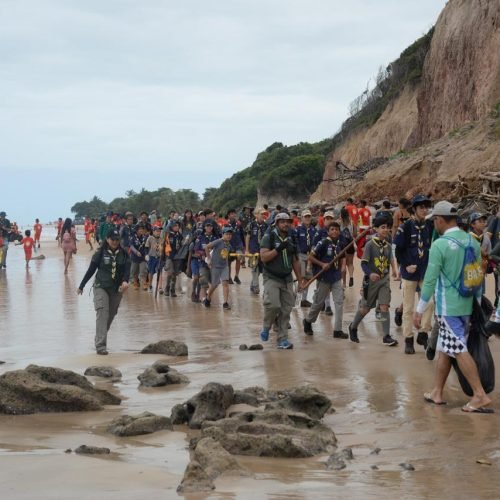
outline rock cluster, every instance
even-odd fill
[[[70,371],[57,368],[29,365],[26,369],[7,372],[0,377],[0,413],[11,414],[29,414],[43,412],[65,412],[102,410],[104,405],[117,405],[121,404],[121,399],[105,390],[96,389],[85,377]]]
[[[112,421],[106,431],[118,436],[131,436],[149,434],[161,430],[173,430],[173,427],[169,418],[164,416],[160,416],[149,412],[143,412],[142,414],[135,416],[124,415]]]
[[[117,369],[113,367],[107,366],[91,366],[86,369],[84,373],[85,376],[91,376],[114,379],[114,380],[122,378],[122,373]]]
[[[166,363],[160,360],[154,363],[150,368],[148,368],[141,374],[137,377],[141,386],[150,387],[158,387],[170,384],[182,384],[189,383],[189,379],[185,376],[181,374],[176,370],[172,368]]]

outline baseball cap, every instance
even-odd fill
[[[479,212],[472,212],[469,218],[469,223],[471,224],[476,221],[482,219],[482,218],[487,219],[487,215]]]
[[[324,218],[330,217],[331,218],[335,218],[334,212],[332,211],[327,211],[326,213],[325,211]]]
[[[312,215],[310,210],[305,210],[301,212],[301,216],[303,217],[307,216],[311,216]]]
[[[389,224],[389,218],[383,215],[379,215],[375,217],[372,223],[372,226],[376,228],[380,227],[380,226],[385,224],[385,225]]]
[[[113,240],[118,240],[120,239],[120,235],[118,230],[116,229],[110,229],[107,234],[107,238],[109,238]]]
[[[228,227],[224,227],[222,233],[223,231],[223,234],[229,233],[233,233],[233,228],[229,226]]]
[[[153,227],[153,231],[161,231],[162,227],[161,229],[161,226],[155,224]]]
[[[412,206],[423,205],[429,205],[431,204],[431,200],[426,196],[421,194],[414,196],[412,200]]]
[[[439,201],[434,207],[430,215],[431,217],[440,216],[449,216],[458,217],[458,211],[456,207],[451,203],[447,201]]]
[[[280,212],[282,213],[278,213],[275,217],[275,222],[279,221],[280,220],[288,220],[288,221],[292,220],[291,216],[288,214],[284,212]]]

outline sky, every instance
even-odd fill
[[[218,187],[225,178],[251,165],[260,151],[277,141],[290,145],[303,141],[314,142],[334,135],[348,115],[349,103],[360,95],[378,71],[434,25],[446,0],[221,0],[104,0],[1,0],[0,5],[0,167],[2,182],[0,205],[10,220],[25,224],[37,217],[44,222],[71,215],[72,204],[98,196],[107,202],[131,189],[187,188],[202,194],[207,187]]]

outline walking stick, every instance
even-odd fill
[[[329,262],[326,268],[323,268],[311,278],[306,282],[302,289],[308,288],[314,281],[318,279],[321,274],[331,268],[338,260],[344,256],[347,250],[351,247],[371,230],[373,228],[369,227],[363,231],[355,238],[343,249],[339,253],[336,257]]]

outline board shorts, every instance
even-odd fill
[[[455,358],[457,354],[468,352],[467,345],[467,340],[469,331],[470,315],[466,315],[462,316],[438,316],[437,319],[439,327],[439,334],[437,350],[451,357]]]
[[[391,294],[389,274],[382,278],[377,282],[369,281],[366,297],[367,298],[363,297],[360,301],[360,307],[370,309],[374,308],[377,304],[382,305],[390,305],[391,299]]]
[[[223,268],[216,268],[212,267],[211,270],[211,284],[212,286],[216,286],[220,284],[221,282],[230,280],[229,279],[229,268],[230,267],[226,266]]]

